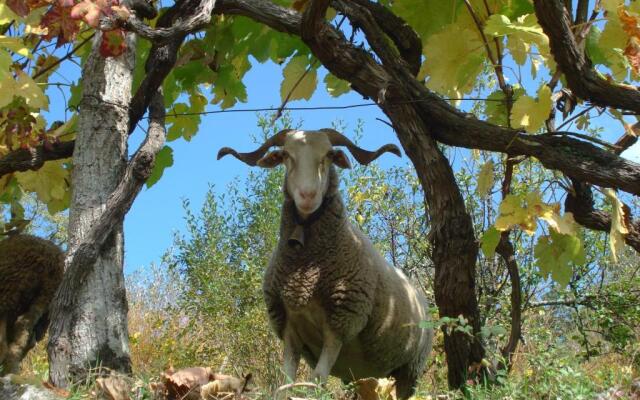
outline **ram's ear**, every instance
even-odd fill
[[[329,156],[332,160],[333,163],[339,167],[344,169],[348,169],[352,168],[351,162],[350,161],[346,155],[342,150],[334,149],[329,152]]]
[[[284,154],[282,150],[275,150],[268,153],[256,162],[258,166],[264,168],[272,168],[281,164],[284,158],[283,154]]]

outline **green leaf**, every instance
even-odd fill
[[[581,265],[586,261],[583,245],[579,237],[572,235],[568,235],[557,233],[552,230],[548,236],[539,237],[534,249],[534,254],[539,270],[540,275],[545,278],[549,276],[560,285],[564,287],[568,284],[572,276],[574,264]]]
[[[147,189],[151,187],[156,183],[157,183],[162,176],[165,169],[173,165],[174,161],[173,156],[173,149],[165,145],[156,155],[154,167],[149,177],[146,182]]]
[[[166,119],[167,124],[171,124],[167,132],[167,141],[173,141],[183,136],[188,141],[197,132],[200,121],[200,116],[196,115],[179,115],[182,114],[191,113],[190,107],[184,103],[177,103],[168,111]]]
[[[552,108],[551,90],[547,85],[543,84],[538,91],[538,98],[536,99],[529,96],[522,96],[516,100],[512,108],[511,123],[514,128],[524,128],[528,132],[533,133],[537,131],[543,126],[546,119],[548,119]]]
[[[499,89],[489,95],[485,104],[485,114],[488,122],[503,126],[508,126],[508,112],[505,93]],[[512,101],[516,101],[520,97],[525,94],[524,88],[518,86],[513,88],[513,96]]]
[[[607,64],[607,58],[604,51],[599,47],[600,37],[601,39],[602,31],[596,26],[591,26],[588,34],[586,40],[586,45],[585,45],[587,54],[591,60],[595,64]]]
[[[235,105],[237,101],[246,102],[247,98],[246,87],[236,73],[234,66],[226,64],[219,67],[217,72],[215,75],[215,82],[213,90],[214,97],[211,102],[212,104],[216,104],[220,103],[220,106],[223,110],[229,108]]]
[[[327,73],[324,79],[325,84],[328,92],[332,97],[337,97],[350,91],[351,87],[349,82],[340,79],[336,77],[331,73]]]
[[[462,1],[456,0],[439,0],[435,1],[415,0],[394,0],[392,8],[393,12],[407,22],[419,35],[422,39],[424,44],[433,34],[439,31],[447,25],[455,21],[457,16],[464,5]]]
[[[497,230],[494,226],[492,226],[485,231],[481,239],[481,248],[486,258],[490,258],[494,256],[496,248],[500,240],[501,232]]]
[[[316,88],[317,84],[317,72],[315,68],[312,68],[307,72],[309,65],[309,58],[306,56],[294,56],[283,70],[284,79],[281,85],[281,100],[284,101],[287,97],[291,100],[297,100],[302,99],[309,100]]]

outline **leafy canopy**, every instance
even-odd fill
[[[563,81],[549,51],[549,41],[538,23],[530,0],[382,0],[382,4],[409,24],[422,40],[422,64],[419,75],[427,87],[491,123],[523,130],[532,135],[543,133],[559,119],[553,110],[560,107],[569,127],[585,130],[592,135],[599,133],[590,123],[598,114],[579,103],[569,107],[558,87]],[[64,65],[86,60],[92,37],[103,19],[126,18],[130,11],[116,0],[31,0],[0,2],[0,92],[11,94],[0,97],[0,158],[19,149],[31,150],[74,139],[75,124],[73,116],[81,98],[80,78],[68,85],[56,81],[56,73]],[[352,90],[349,83],[325,72],[298,37],[277,32],[246,17],[217,15],[206,29],[197,35],[190,36],[179,52],[176,65],[164,82],[169,142],[181,138],[189,140],[198,133],[201,121],[200,114],[213,108],[227,109],[248,101],[244,78],[255,63],[273,62],[283,66],[280,95],[283,102],[310,98],[318,88],[321,78],[330,96],[337,97]],[[562,283],[566,282],[566,265],[579,262],[580,233],[569,213],[563,214],[558,204],[541,192],[527,191],[508,195],[501,203],[498,216],[483,236],[482,247],[487,256],[492,256],[500,233],[518,229],[537,238],[540,270]],[[601,73],[622,84],[633,84],[640,72],[640,3],[617,0],[603,0],[593,12],[598,22],[589,27],[584,44],[591,61]],[[48,163],[36,171],[13,173],[0,177],[0,198],[19,218],[21,193],[32,192],[54,212],[66,209],[69,200],[71,160]],[[150,44],[140,39],[134,49],[127,49],[122,28],[114,28],[100,34],[100,52],[103,57],[115,57],[126,51],[136,51],[135,91],[144,75],[144,61],[149,53]],[[487,201],[497,201],[493,187],[500,179],[504,159],[492,155],[483,165],[477,178],[477,193]],[[625,205],[608,192],[606,196],[613,211],[611,253],[619,253],[628,230]],[[174,163],[170,144],[159,153],[148,187],[161,180],[163,171]],[[60,89],[68,100],[65,116],[48,114],[50,92]],[[302,13],[308,1],[276,0],[277,4]],[[369,49],[356,27],[352,39],[356,45]],[[332,10],[326,18],[337,27],[340,18]],[[627,123],[617,110],[609,110],[621,123]],[[573,120],[566,120],[578,110],[585,112]]]

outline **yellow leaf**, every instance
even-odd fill
[[[283,102],[288,96],[289,100],[310,99],[317,85],[317,73],[315,68],[311,68],[308,72],[306,72],[309,65],[309,61],[307,56],[302,55],[293,57],[284,69],[283,72],[284,79],[281,85],[281,98]]]
[[[477,183],[477,192],[480,197],[484,197],[490,194],[491,189],[494,183],[494,164],[492,160],[488,160],[481,168],[478,174]]]
[[[58,200],[63,200],[68,189],[69,169],[65,168],[63,164],[69,160],[58,160],[56,161],[48,161],[38,171],[29,171],[16,173],[15,175],[21,187],[27,191],[36,193],[39,200],[45,203],[49,203]]]
[[[0,25],[3,25],[11,22],[18,19],[19,17],[4,3],[6,2],[0,2]]]
[[[513,105],[511,119],[512,126],[519,128],[525,128],[526,132],[534,133],[540,129],[548,118],[552,107],[551,90],[547,85],[543,84],[538,91],[538,98],[534,99],[529,96],[522,96],[517,99]]]
[[[629,231],[626,225],[625,210],[624,204],[618,199],[615,191],[611,189],[604,189],[604,193],[611,203],[612,207],[611,220],[611,227],[609,241],[614,263],[618,261],[618,255],[622,252],[625,242],[624,240]]]
[[[424,52],[426,59],[419,75],[420,79],[428,76],[427,87],[444,95],[458,97],[470,91],[476,83],[476,79],[481,72],[486,58],[483,45],[477,31],[474,27],[468,27],[459,23],[454,23],[448,25],[438,33],[430,36],[424,46]]]
[[[48,110],[48,100],[43,91],[31,77],[22,71],[18,71],[16,85],[14,94],[21,97],[25,98],[27,105],[35,109],[43,109]]]
[[[540,218],[544,219],[549,225],[559,233],[563,234],[572,235],[575,233],[576,229],[575,221],[572,213],[568,212],[561,216],[557,211],[553,210],[547,210],[546,212],[540,215]]]
[[[4,107],[12,102],[13,96],[7,95],[11,93],[15,93],[16,87],[16,83],[14,79],[9,75],[4,77],[0,77],[0,93],[3,93],[5,95],[0,95],[0,108]]]
[[[496,220],[494,227],[500,231],[505,231],[516,225],[522,227],[528,234],[532,235],[535,231],[536,226],[534,218],[528,215],[527,209],[522,205],[523,199],[522,195],[517,195],[509,194],[502,202],[499,207],[500,215]]]
[[[10,50],[22,56],[30,56],[29,50],[24,44],[20,38],[3,36],[4,35],[0,35],[0,47]]]
[[[546,60],[550,60],[550,56],[548,42],[548,38],[544,33],[537,21],[535,14],[529,14],[521,16],[517,20],[512,22],[506,15],[494,14],[486,22],[484,29],[485,34],[492,37],[507,36],[507,46],[514,60],[519,65],[524,65],[531,50],[531,44],[535,44],[540,55]]]

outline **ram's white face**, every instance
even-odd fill
[[[330,168],[332,163],[342,168],[350,168],[351,166],[347,157],[341,150],[334,149],[327,136],[323,132],[313,131],[293,131],[288,134],[283,147],[267,154],[257,162],[259,166],[269,168],[284,163],[287,171],[286,188],[287,192],[294,200],[298,213],[303,217],[307,217],[319,208],[328,189]]]

